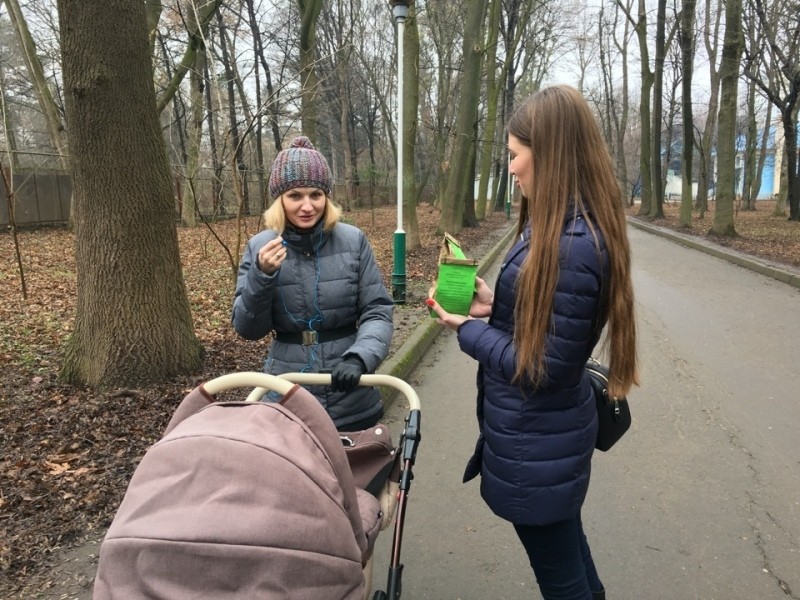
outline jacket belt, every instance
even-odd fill
[[[290,343],[306,345],[313,345],[344,338],[356,333],[357,329],[356,325],[349,325],[336,328],[317,331],[311,330],[307,330],[295,332],[275,331],[275,339],[284,343]]]

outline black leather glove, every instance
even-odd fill
[[[352,390],[357,386],[361,376],[366,372],[366,367],[360,358],[354,355],[346,358],[335,367],[331,374],[331,386],[334,391],[348,392]]]

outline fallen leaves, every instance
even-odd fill
[[[679,213],[680,207],[678,203],[664,203],[664,218],[652,219],[638,215],[638,205],[628,210],[628,214],[652,224],[709,240],[719,245],[776,262],[800,268],[800,222],[788,220],[787,215],[775,213],[775,201],[757,201],[756,210],[751,211],[739,210],[735,212],[734,225],[737,237],[724,237],[709,235],[714,216],[714,203],[712,202],[704,218],[700,219],[696,210],[693,213],[691,225],[688,229],[679,225]]]
[[[98,391],[58,384],[57,378],[65,341],[72,330],[77,290],[73,255],[63,250],[74,246],[70,231],[48,228],[20,231],[19,236],[29,298],[22,300],[11,236],[0,236],[0,373],[0,537],[0,598],[11,598],[22,590],[55,588],[47,573],[58,548],[80,543],[89,536],[97,537],[111,521],[134,470],[148,448],[160,438],[173,411],[188,392],[202,382],[226,372],[259,370],[270,341],[248,342],[237,337],[229,324],[235,272],[228,254],[239,256],[234,220],[212,225],[225,246],[215,241],[203,227],[178,230],[183,271],[196,333],[207,352],[201,371],[161,384],[139,388]],[[421,247],[407,252],[407,305],[397,306],[393,351],[425,315],[423,297],[436,272],[440,237],[436,232],[438,211],[425,206],[419,220]],[[344,218],[366,232],[389,287],[393,263],[393,232],[397,225],[394,206],[347,212]],[[467,252],[479,258],[481,249],[491,247],[510,224],[502,213],[489,215],[481,227],[464,229],[457,236]],[[246,224],[251,234],[256,231],[255,218]]]
[[[10,236],[0,236],[0,315],[0,483],[0,597],[11,598],[21,590],[57,588],[48,574],[57,549],[99,536],[111,520],[135,468],[148,448],[159,439],[179,401],[195,386],[225,372],[259,370],[270,340],[247,342],[236,337],[229,324],[234,272],[227,252],[237,255],[235,223],[215,223],[214,228],[229,250],[209,238],[205,228],[179,229],[181,259],[196,332],[207,352],[201,371],[156,386],[102,391],[61,385],[56,381],[65,342],[74,318],[76,289],[73,256],[62,249],[73,245],[71,233],[57,228],[19,232],[30,299],[22,301]],[[421,247],[406,253],[407,303],[396,308],[393,351],[427,314],[423,301],[436,272],[441,236],[436,233],[438,210],[422,206],[418,211]],[[800,223],[787,221],[785,217],[771,217],[772,204],[760,202],[756,212],[738,211],[735,222],[739,238],[714,241],[749,253],[800,267]],[[367,233],[389,288],[391,284],[393,240],[396,218],[393,206],[349,212],[344,217]],[[490,214],[480,228],[463,229],[456,235],[468,257],[481,258],[511,224],[502,213]],[[677,205],[666,205],[665,218],[649,222],[678,230]],[[705,236],[714,214],[710,211],[704,220],[696,219],[687,234]],[[255,232],[255,223],[248,223],[248,232]]]

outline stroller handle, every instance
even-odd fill
[[[247,401],[258,401],[268,390],[274,390],[284,394],[295,384],[306,385],[331,385],[331,375],[323,373],[297,373],[287,373],[275,376],[260,374],[270,378],[269,382],[264,381],[260,383],[256,382],[248,385],[258,386],[247,396]],[[359,381],[360,386],[384,386],[393,388],[403,394],[408,401],[410,410],[420,410],[421,406],[419,398],[416,392],[407,382],[394,376],[382,374],[364,374]],[[280,389],[277,384],[271,382],[277,378],[282,383],[290,383],[289,387]]]
[[[293,386],[292,382],[261,372],[237,372],[220,376],[203,384],[203,388],[209,394],[213,396],[221,392],[232,389],[243,387],[258,387],[263,390],[262,395],[269,390],[273,390],[285,395],[291,390]]]

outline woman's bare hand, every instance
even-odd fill
[[[275,273],[280,267],[287,255],[287,249],[283,244],[283,238],[279,236],[265,244],[259,251],[257,256],[258,264],[258,268],[263,272],[270,275]]]
[[[426,301],[426,305],[438,315],[437,322],[440,324],[453,330],[457,330],[459,326],[466,321],[471,319],[471,317],[448,313],[432,298],[428,298]]]
[[[483,279],[476,277],[476,290],[473,297],[469,312],[469,316],[476,318],[482,318],[490,316],[494,298],[493,292]]]

